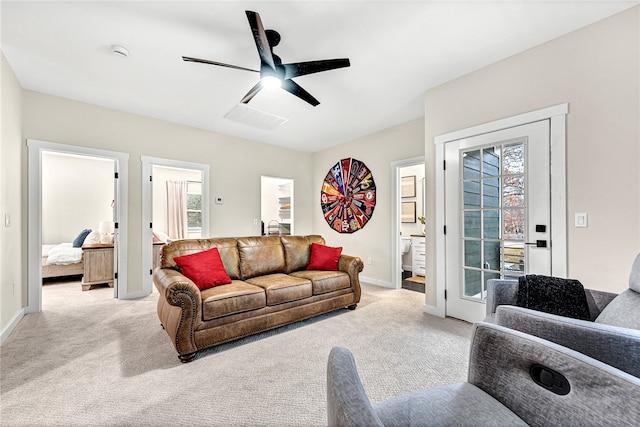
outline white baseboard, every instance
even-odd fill
[[[25,310],[24,308],[17,312],[16,314],[9,324],[2,332],[0,335],[0,345],[2,345],[21,320],[25,315]]]
[[[361,276],[359,278],[360,282],[363,282],[371,284],[388,288],[394,288],[391,282],[383,281],[378,279]]]
[[[445,314],[443,308],[439,308],[439,307],[426,304],[425,304],[423,308],[423,312],[427,314],[433,315],[435,316],[444,318]]]

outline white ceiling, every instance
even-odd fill
[[[428,89],[599,20],[640,3],[636,1],[372,1],[196,1],[192,2],[144,1],[1,2],[1,48],[23,88],[292,149],[313,152],[423,116],[423,93]],[[286,62],[350,57],[351,67],[295,78],[297,82],[321,102],[316,108],[281,90],[259,93],[248,106],[290,119],[275,131],[264,131],[223,118],[258,80],[257,73],[181,61],[181,56],[192,56],[257,69],[260,62],[244,10],[258,11],[265,27],[278,30],[283,40],[273,51]],[[110,45],[121,44],[131,52],[127,59],[112,55]]]

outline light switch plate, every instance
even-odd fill
[[[575,213],[575,219],[574,226],[578,228],[585,228],[588,226],[587,213]]]

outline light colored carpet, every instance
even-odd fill
[[[113,290],[107,287],[82,292],[79,283],[46,285],[43,290],[43,312],[26,316],[0,349],[0,425],[5,426],[23,425],[34,426],[56,425],[73,426],[124,425],[130,426],[199,425],[219,426],[326,426],[326,364],[329,351],[336,344],[353,350],[365,389],[373,402],[429,386],[466,380],[471,325],[461,321],[437,318],[423,313],[424,295],[406,290],[394,290],[363,284],[362,300],[355,311],[342,310],[214,348],[201,353],[197,359],[187,364],[180,363],[166,333],[161,329],[156,313],[157,293],[139,300],[119,301],[112,298]]]

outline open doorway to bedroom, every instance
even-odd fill
[[[29,139],[27,143],[28,153],[28,259],[28,303],[24,313],[42,312],[43,284],[43,243],[76,243],[83,247],[89,234],[97,229],[101,234],[94,233],[94,237],[98,242],[91,249],[94,255],[87,258],[86,247],[82,249],[82,277],[72,288],[89,298],[94,298],[97,293],[83,292],[83,288],[90,290],[92,286],[106,284],[100,292],[108,296],[122,299],[135,297],[128,291],[127,270],[127,242],[128,224],[127,217],[121,212],[127,212],[128,196],[128,154],[119,152]],[[110,172],[99,186],[105,190],[88,185],[82,191],[80,187],[91,181],[90,174],[101,175],[95,168],[98,163],[103,164],[101,168]],[[84,218],[82,211],[93,211],[85,206],[93,201],[93,194],[100,194],[98,204],[107,205]],[[93,159],[90,165],[83,168],[88,173],[82,176],[78,169],[71,168],[69,161]],[[51,169],[47,159],[48,154],[59,154],[56,158],[61,166]],[[50,185],[53,181],[60,191],[52,192]],[[61,208],[67,208],[66,213],[53,214]],[[64,220],[65,226],[60,225],[60,216],[70,219]],[[43,215],[52,216],[44,220]],[[62,234],[56,234],[62,229]],[[45,238],[42,231],[47,233]]]
[[[87,291],[100,287],[114,287],[114,254],[116,249],[114,239],[115,224],[114,219],[115,198],[114,187],[114,160],[71,153],[48,151],[43,151],[41,162],[41,188],[42,194],[41,219],[42,241],[42,278],[43,286],[64,285],[68,291]],[[100,295],[111,295],[102,291]],[[48,294],[43,291],[43,297]]]

